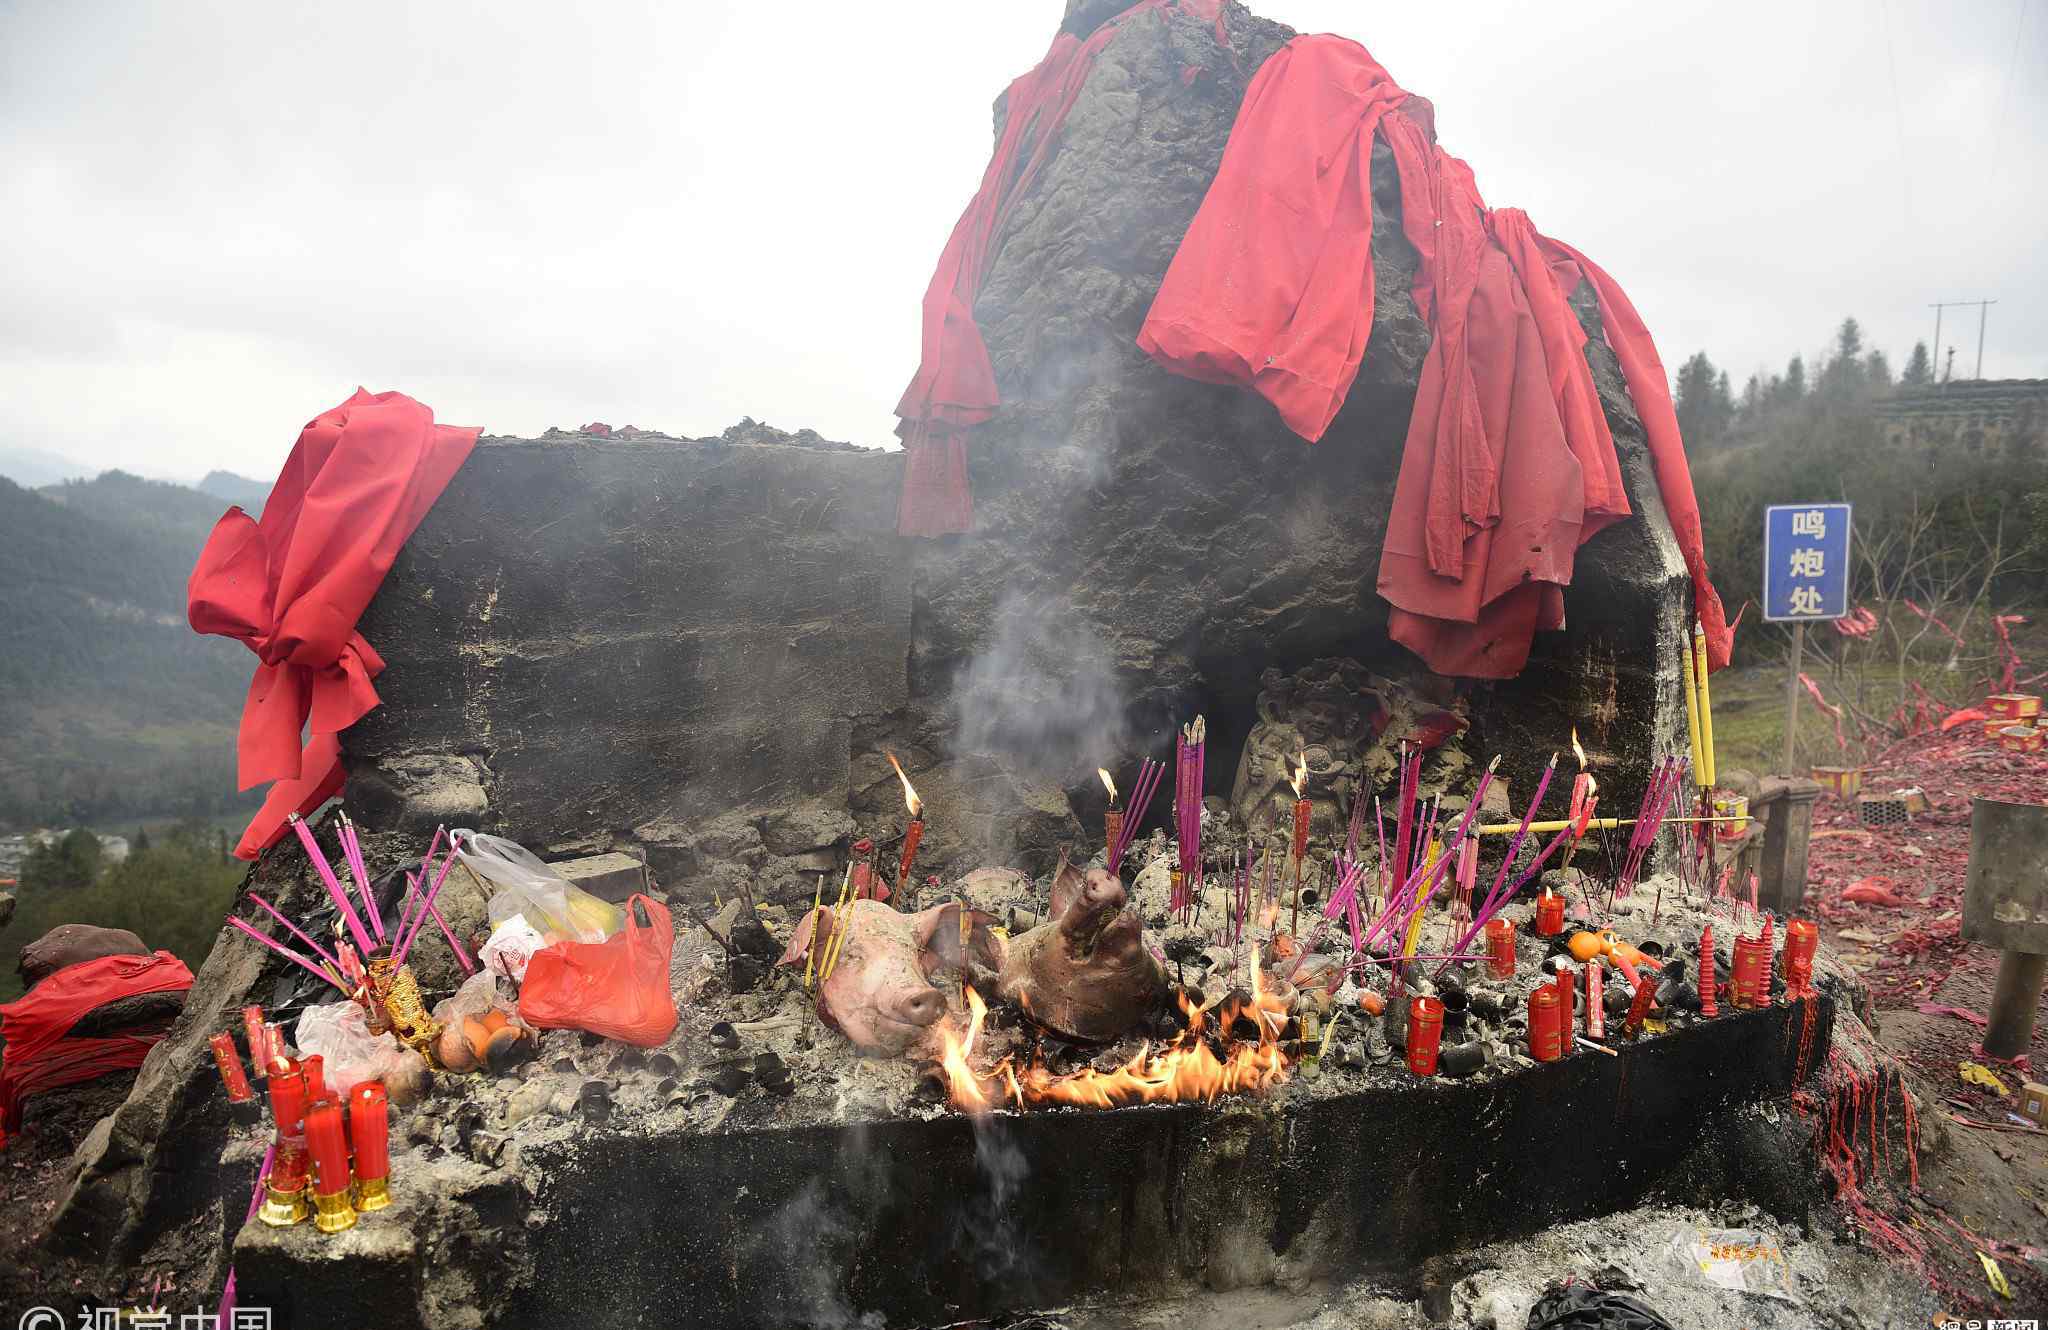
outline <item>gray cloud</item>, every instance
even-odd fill
[[[946,234],[987,161],[990,100],[1045,51],[1062,5],[704,3],[689,5],[100,3],[33,0],[0,8],[0,168],[11,186],[0,232],[0,439],[157,475],[194,476],[217,464],[268,476],[304,420],[362,385],[411,391],[449,421],[520,433],[592,418],[708,434],[745,414],[877,444],[917,353],[917,304]],[[1609,267],[1642,308],[1670,367],[1703,347],[1734,377],[1820,347],[1845,313],[1898,362],[1933,326],[1929,300],[1994,296],[1986,374],[2048,375],[2048,317],[2028,296],[2045,277],[2036,240],[2048,130],[2048,13],[2018,31],[2019,0],[1970,4],[1765,4],[1366,6],[1344,0],[1259,0],[1273,18],[1360,38],[1405,85],[1434,99],[1444,143],[1471,162],[1490,203],[1517,206]],[[1965,373],[1975,360],[1975,324],[1944,327]]]

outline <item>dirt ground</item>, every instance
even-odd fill
[[[1922,1264],[1930,1282],[1958,1313],[1994,1316],[2048,1315],[2048,1134],[2013,1119],[2022,1083],[2034,1076],[2032,1061],[2048,1055],[2048,1020],[2037,1025],[2033,1049],[2011,1064],[1987,1059],[1978,1048],[1999,957],[1960,936],[1972,797],[2048,803],[2048,762],[2003,751],[1986,739],[1982,723],[1966,720],[1945,732],[1936,730],[1901,741],[1872,760],[1863,780],[1866,794],[1918,786],[1933,806],[1905,827],[1871,828],[1860,823],[1854,804],[1825,796],[1817,808],[1809,878],[1809,907],[1845,964],[1861,973],[1874,995],[1873,1025],[1884,1048],[1903,1064],[1923,1106],[1919,1188],[1895,1214],[1905,1246],[1895,1257]],[[1964,1061],[1985,1065],[2008,1093],[1964,1081],[1958,1071]],[[1993,1257],[2013,1291],[2009,1300],[1995,1291],[1978,1253]]]

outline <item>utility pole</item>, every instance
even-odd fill
[[[1937,357],[1941,352],[1940,337],[1943,311],[1949,307],[1964,308],[1974,306],[1980,308],[1980,333],[1977,357],[1976,376],[1981,379],[1985,331],[1989,304],[1997,303],[1996,300],[1937,302],[1931,306],[1937,311],[1933,349]],[[1951,348],[1949,359],[1952,366],[1953,352]],[[1946,383],[1948,375],[1943,375],[1942,382]]]

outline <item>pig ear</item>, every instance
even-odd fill
[[[786,966],[803,960],[816,938],[822,935],[828,937],[833,934],[833,908],[820,906],[807,914],[801,919],[791,940],[778,963]]]
[[[1085,873],[1063,857],[1051,886],[1049,917],[1057,918],[1065,914],[1069,906],[1081,897],[1085,881]]]
[[[927,977],[937,972],[963,969],[960,939],[961,905],[947,904],[922,913],[919,918],[920,968]],[[985,912],[969,909],[967,915],[969,933],[966,957],[987,969],[1000,969],[1002,952],[999,940],[989,931],[996,919]]]

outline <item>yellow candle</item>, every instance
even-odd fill
[[[1707,768],[1703,759],[1697,689],[1697,674],[1692,638],[1682,632],[1681,639],[1684,656],[1683,690],[1694,780],[1704,786],[1708,779]]]
[[[1705,785],[1710,788],[1716,783],[1717,773],[1709,680],[1709,664],[1703,627],[1696,620],[1694,638],[1694,651],[1698,666],[1698,704],[1700,715],[1700,737],[1705,770]]]

